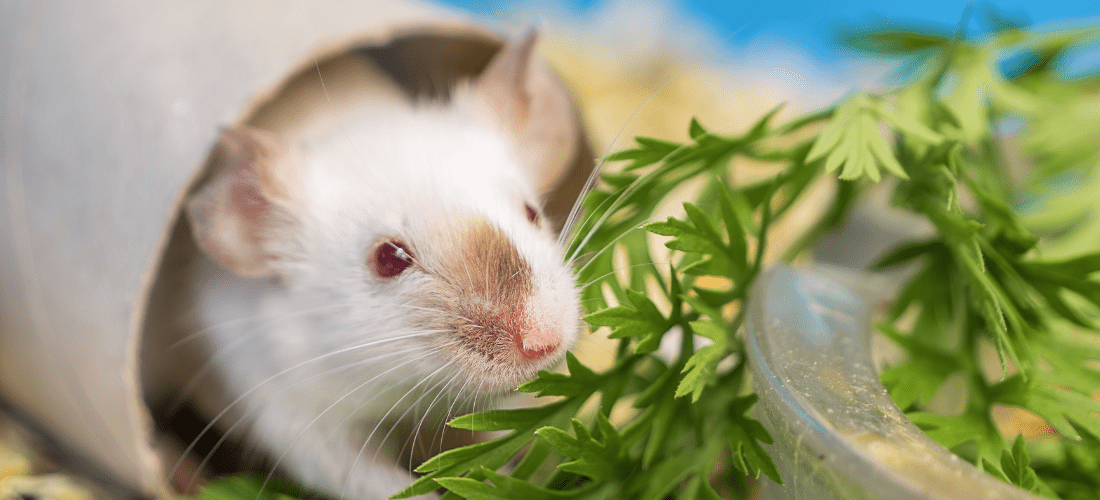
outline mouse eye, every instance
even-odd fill
[[[536,209],[529,204],[525,204],[525,209],[527,218],[530,222],[534,224],[538,224],[539,220],[539,215]]]
[[[413,256],[404,243],[398,240],[388,239],[377,245],[368,259],[368,265],[377,277],[384,278],[392,278],[401,274],[415,262]]]

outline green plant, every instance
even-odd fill
[[[861,48],[909,60],[910,78],[893,92],[857,93],[832,108],[775,125],[776,108],[741,135],[721,136],[692,121],[686,144],[638,137],[636,147],[610,155],[606,161],[626,163],[585,197],[586,217],[577,227],[569,254],[580,257],[577,273],[588,323],[619,340],[615,365],[598,374],[569,355],[566,374],[546,372],[518,389],[556,398],[543,407],[497,410],[458,417],[450,426],[504,433],[494,439],[439,454],[416,469],[425,475],[399,494],[399,498],[446,488],[445,498],[503,499],[602,498],[714,498],[743,492],[759,474],[783,481],[761,444],[772,439],[750,413],[756,397],[746,380],[746,352],[740,336],[745,300],[762,266],[773,223],[787,215],[817,181],[840,178],[817,221],[789,247],[785,258],[795,259],[841,221],[872,183],[891,182],[894,205],[926,219],[936,231],[928,240],[904,245],[883,258],[878,267],[910,265],[914,271],[879,326],[909,357],[880,374],[899,406],[937,441],[1006,481],[1054,498],[1092,498],[1100,485],[1100,400],[1100,336],[1096,336],[1100,307],[1100,223],[1091,189],[1100,180],[1100,114],[1080,111],[1100,108],[1100,82],[1094,78],[1066,79],[1055,69],[1059,56],[1084,42],[1100,38],[1098,28],[1041,33],[1006,24],[991,37],[975,42],[949,33],[878,31],[855,36]],[[1062,437],[1027,447],[1022,439],[1007,444],[989,410],[995,405],[1017,405],[1041,417]],[[928,411],[927,402],[952,376],[965,380],[964,412],[950,417]],[[683,218],[652,219],[670,192],[690,181],[701,183]],[[729,165],[737,158],[775,165],[777,174],[763,182],[739,183]],[[1023,174],[1009,172],[1004,142],[1022,144],[1030,165]],[[998,65],[1006,54],[1021,54],[1032,63],[1007,77]],[[993,345],[1002,367],[993,377],[982,371],[983,345]],[[668,340],[677,340],[678,352],[667,356],[655,355]],[[654,252],[655,237],[672,251],[668,259]],[[1001,133],[1011,123],[1018,132]]]

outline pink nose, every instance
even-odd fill
[[[554,352],[561,343],[561,336],[559,332],[552,330],[540,330],[525,332],[526,334],[517,335],[516,342],[517,347],[520,353],[525,359],[534,360],[544,357]]]

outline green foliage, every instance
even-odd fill
[[[825,158],[824,172],[833,173],[843,165],[839,178],[846,180],[855,180],[865,176],[876,183],[881,179],[880,166],[902,179],[908,179],[907,175],[888,145],[879,128],[879,119],[886,118],[894,125],[915,137],[937,144],[943,142],[943,137],[917,121],[904,119],[902,115],[886,111],[881,102],[861,93],[853,97],[837,108],[830,122],[816,140],[806,159],[810,162]]]
[[[729,346],[729,335],[723,326],[711,321],[698,321],[690,323],[691,329],[694,333],[704,338],[710,339],[713,343],[700,348],[689,358],[683,370],[685,374],[678,385],[675,393],[675,397],[681,397],[691,393],[693,402],[697,401],[707,387],[713,384],[717,378],[717,366],[731,350]]]
[[[244,474],[223,476],[202,486],[197,494],[193,496],[181,496],[179,500],[294,500],[305,497],[305,493],[291,484],[279,478],[269,478],[262,474]]]
[[[770,457],[759,443],[771,444],[772,440],[761,424],[744,415],[757,400],[756,394],[750,394],[734,400],[730,407],[729,416],[731,423],[728,427],[728,434],[733,452],[733,463],[736,469],[755,478],[762,472],[777,483],[782,483],[779,473]]]
[[[1095,499],[1097,491],[1100,491],[1100,455],[1096,450],[1100,449],[1100,440],[1085,433],[1080,441],[1050,441],[1037,443],[1031,452],[1033,464],[1037,474],[1048,487],[1057,492],[1058,496],[1066,500],[1080,500]]]
[[[639,344],[635,350],[639,353],[647,353],[656,350],[663,336],[672,325],[659,311],[656,306],[644,293],[626,288],[623,292],[631,305],[609,308],[589,315],[584,318],[591,326],[603,326],[612,327],[609,338],[622,338],[641,337]]]
[[[1007,449],[1002,450],[999,467],[988,460],[983,458],[981,465],[982,469],[1004,481],[1015,485],[1027,491],[1049,498],[1058,498],[1048,486],[1040,481],[1036,472],[1030,465],[1031,461],[1023,436],[1018,435],[1012,446],[1011,450]]]
[[[559,465],[558,469],[587,476],[596,480],[607,480],[635,468],[622,449],[622,438],[619,433],[603,413],[597,413],[598,430],[604,439],[596,439],[581,421],[573,419],[571,423],[576,439],[557,427],[545,427],[535,432],[539,437],[546,440],[558,452],[572,460]]]
[[[450,422],[452,426],[472,430],[512,431],[507,434],[487,441],[441,453],[420,465],[416,470],[424,475],[393,498],[406,498],[431,492],[448,482],[438,482],[443,478],[464,476],[470,480],[481,481],[487,478],[485,471],[501,468],[523,448],[528,445],[536,430],[549,424],[561,422],[575,414],[585,399],[604,383],[603,377],[610,377],[623,372],[622,368],[630,366],[629,360],[602,377],[582,365],[569,353],[567,362],[571,374],[544,373],[537,379],[527,383],[521,389],[543,395],[567,396],[564,400],[537,408],[501,411],[493,411],[462,416]],[[467,480],[456,484],[469,486]]]
[[[1096,28],[1039,34],[1008,25],[994,37],[979,44],[948,37],[928,37],[919,44],[906,37],[891,41],[892,33],[878,33],[866,42],[886,50],[919,52],[923,69],[915,72],[914,81],[894,94],[899,111],[919,120],[946,138],[937,144],[899,132],[895,153],[911,179],[895,188],[894,204],[926,218],[937,231],[933,239],[904,246],[883,258],[879,267],[909,266],[912,274],[893,303],[880,330],[908,354],[908,359],[883,371],[881,378],[900,407],[934,439],[1003,479],[1048,497],[1074,498],[1085,490],[1095,497],[1095,474],[1089,466],[1056,470],[1050,463],[1075,464],[1072,453],[1100,453],[1095,438],[1100,430],[1100,371],[1096,321],[1100,304],[1097,253],[1100,241],[1091,212],[1100,206],[1093,191],[1085,195],[1092,182],[1066,183],[1064,178],[1095,179],[1100,151],[1094,139],[1088,144],[1079,137],[1100,135],[1100,124],[1090,118],[1076,119],[1066,106],[1088,108],[1100,88],[1095,77],[1068,82],[1048,63],[1072,46],[1100,36]],[[1009,448],[990,412],[995,404],[1020,407],[1044,419],[1062,438],[1043,443],[1048,452],[1032,461],[1020,437]],[[928,410],[929,401],[952,375],[961,377],[967,388],[954,396],[964,399],[965,409],[957,415],[940,415]],[[1037,63],[1018,76],[1006,78],[995,67],[1000,56],[1015,50],[1033,50]],[[984,345],[991,342],[1001,359],[1001,377],[992,377],[982,369]],[[1002,123],[1013,123],[1022,130],[1006,138],[992,134]],[[1031,159],[1026,172],[1012,172],[1010,164]]]
[[[1100,336],[1096,336],[1100,301],[1100,204],[1091,190],[1098,186],[1100,121],[1073,110],[1095,108],[1100,85],[1096,79],[1066,81],[1050,65],[1063,51],[1100,35],[1097,29],[1039,34],[997,17],[998,33],[978,43],[942,32],[879,31],[852,37],[862,49],[911,59],[909,82],[891,92],[855,94],[833,108],[775,125],[777,107],[740,135],[718,136],[693,119],[684,143],[647,138],[605,159],[623,164],[583,199],[586,216],[577,226],[567,254],[581,263],[576,271],[588,323],[619,342],[614,366],[600,374],[568,355],[567,374],[544,372],[518,389],[554,400],[537,408],[490,411],[458,417],[450,426],[500,433],[491,440],[438,454],[418,467],[423,476],[396,496],[403,498],[444,488],[444,499],[565,498],[713,499],[739,492],[762,473],[777,483],[784,480],[763,447],[773,439],[750,412],[757,398],[745,380],[747,354],[741,338],[745,300],[761,269],[773,221],[785,216],[818,178],[839,177],[838,190],[808,232],[796,238],[784,256],[795,259],[825,231],[842,221],[860,194],[889,171],[893,205],[926,220],[935,232],[925,241],[904,243],[881,259],[879,268],[906,267],[908,275],[878,327],[908,358],[882,371],[881,379],[899,406],[932,438],[1000,478],[1043,495],[1067,499],[1092,498],[1100,484],[1100,400]],[[1019,437],[1009,446],[991,415],[994,404],[1022,407],[1044,419],[1062,438],[1030,445]],[[679,186],[696,179],[702,186],[680,216],[654,221],[659,204]],[[961,414],[937,415],[928,405],[952,376],[964,381]],[[729,165],[737,157],[776,165],[774,177],[754,184],[736,183]],[[1014,161],[995,132],[1006,122],[1018,123],[1022,131],[1012,138],[1033,162],[1023,173],[1008,170]],[[1005,77],[996,64],[1007,51],[1031,50],[1039,61],[1021,74]],[[1000,372],[991,375],[982,369],[989,345],[1000,359]],[[670,255],[657,254],[653,240],[664,244]],[[715,470],[726,461],[734,471]]]

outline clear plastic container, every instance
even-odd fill
[[[755,388],[760,396],[756,409],[758,417],[776,441],[768,448],[783,478],[782,486],[763,478],[763,498],[770,500],[785,499],[1021,499],[1038,500],[1035,496],[988,475],[934,442],[903,415],[881,384],[872,363],[869,305],[874,295],[865,275],[842,271],[797,269],[780,265],[759,278],[748,314],[748,354]]]

